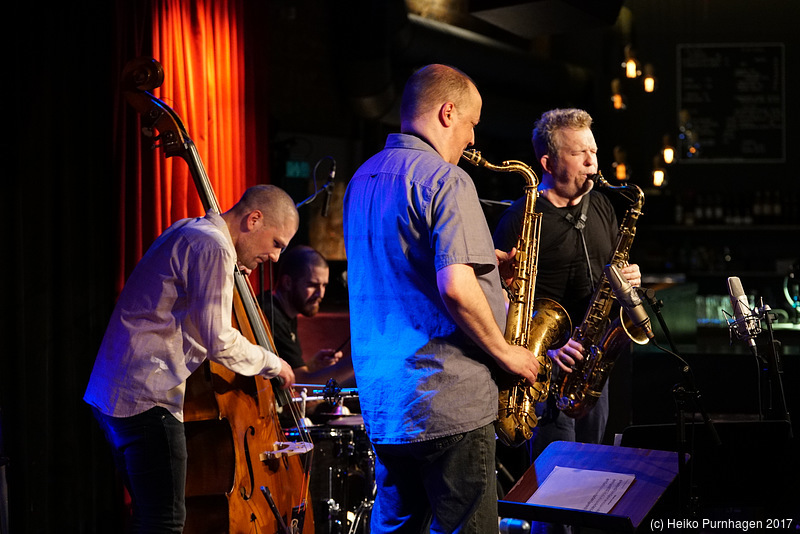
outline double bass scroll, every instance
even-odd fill
[[[279,387],[277,380],[238,375],[220,364],[207,360],[187,381],[184,411],[188,454],[186,496],[187,518],[184,532],[256,532],[290,534],[314,533],[314,523],[310,508],[306,506],[313,444],[309,440],[287,443],[278,418],[276,403],[290,410],[295,409],[288,391]],[[169,106],[149,93],[165,81],[162,64],[151,58],[140,58],[130,62],[123,71],[122,89],[127,100],[142,117],[144,135],[152,139],[154,148],[162,148],[165,157],[177,156],[186,161],[205,209],[221,211],[198,152],[179,116]],[[255,299],[255,294],[245,274],[237,269],[235,276],[233,323],[247,339],[276,353],[271,331]]]

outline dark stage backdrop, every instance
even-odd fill
[[[266,152],[253,149],[267,136],[264,122],[252,123],[267,98],[255,98],[264,75],[244,77],[259,59],[242,56],[247,44],[260,51],[261,43],[238,41],[264,38],[263,31],[247,31],[243,8],[257,9],[256,4],[233,0],[184,1],[164,0],[92,2],[90,8],[69,4],[19,8],[6,22],[14,28],[6,84],[7,133],[15,142],[6,146],[11,163],[6,182],[10,184],[11,236],[3,265],[4,295],[9,308],[3,321],[4,348],[0,362],[0,533],[120,532],[126,511],[124,490],[114,471],[107,445],[82,398],[106,324],[123,281],[154,237],[178,217],[200,215],[200,205],[183,161],[173,157],[167,164],[160,151],[152,156],[140,133],[137,115],[118,91],[123,65],[136,56],[153,54],[153,41],[159,43],[158,53],[170,55],[163,63],[186,66],[191,58],[175,59],[173,46],[196,47],[185,54],[221,54],[210,59],[215,71],[187,77],[163,97],[183,118],[200,151],[223,210],[229,208],[248,185],[268,182]],[[231,9],[229,51],[218,41],[198,42],[211,25],[196,13],[212,6],[218,10]],[[175,19],[152,20],[171,9],[202,27],[189,35],[168,27]],[[184,95],[193,91],[193,83],[204,84],[200,109],[190,109]],[[215,101],[204,75],[228,82],[212,89],[222,95]],[[218,114],[237,106],[240,115],[224,122]],[[223,122],[229,130],[210,132],[206,125]],[[154,37],[154,26],[162,31]]]
[[[7,459],[4,471],[8,491],[7,517],[11,532],[113,532],[120,496],[108,455],[88,408],[81,399],[99,342],[114,301],[113,276],[117,265],[115,234],[117,202],[114,197],[116,171],[112,163],[114,101],[112,91],[115,56],[122,51],[114,50],[114,2],[96,2],[92,10],[64,4],[29,4],[5,23],[12,29],[11,66],[4,91],[12,120],[5,123],[9,134],[16,142],[7,154],[12,165],[5,181],[13,191],[5,206],[11,209],[12,232],[4,262],[5,303],[10,306],[3,322],[4,345],[0,375],[0,400],[3,454]]]

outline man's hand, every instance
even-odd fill
[[[498,270],[501,278],[507,286],[511,285],[514,279],[516,271],[516,263],[515,259],[517,252],[516,246],[508,252],[505,252],[495,248],[495,252],[498,264]]]
[[[332,349],[322,349],[315,354],[307,364],[308,370],[309,372],[313,373],[336,364],[343,356],[343,352]]]
[[[531,351],[524,347],[513,345],[508,345],[508,349],[502,356],[497,358],[497,360],[501,367],[508,372],[519,376],[525,379],[532,385],[536,383],[540,366],[538,361]]]
[[[625,278],[633,287],[637,287],[641,285],[641,275],[639,267],[637,264],[629,264],[620,269],[620,272]]]
[[[567,343],[557,349],[547,351],[547,354],[559,368],[566,372],[572,372],[572,368],[576,363],[584,358],[582,345],[577,341],[573,339],[569,339]]]
[[[295,382],[295,376],[293,371],[291,367],[285,360],[281,359],[281,370],[277,376],[280,380],[282,390],[283,389],[287,389],[291,387]]]

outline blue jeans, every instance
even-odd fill
[[[131,496],[133,508],[131,527],[133,533],[182,533],[185,520],[185,490],[187,453],[184,426],[166,408],[156,407],[128,418],[115,418],[103,414],[93,407],[93,413],[111,446],[115,463]]]
[[[498,527],[495,467],[495,436],[493,423],[472,431],[422,442],[399,445],[375,445],[377,494],[371,516],[371,534],[428,532],[428,525],[431,533],[459,533],[484,534],[497,531]]]

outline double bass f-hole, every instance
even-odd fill
[[[248,492],[243,485],[240,489],[240,492],[242,497],[245,501],[250,500],[255,488],[255,484],[254,475],[248,440],[248,434],[252,436],[255,435],[255,429],[253,426],[249,426],[245,432],[243,438],[243,442],[247,467],[249,482],[250,480],[250,487]]]

